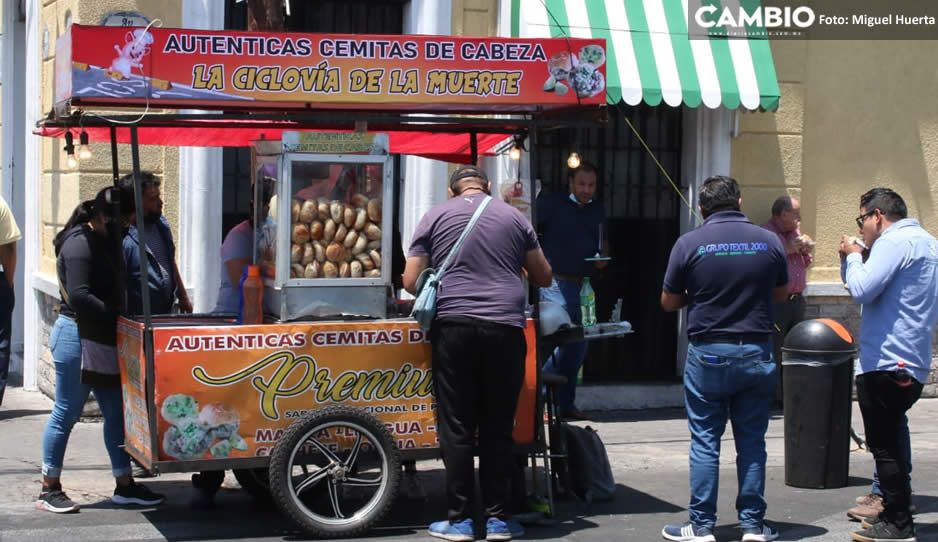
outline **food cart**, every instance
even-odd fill
[[[438,457],[428,338],[414,320],[394,314],[395,298],[391,273],[393,213],[397,195],[392,155],[409,154],[470,164],[514,140],[535,139],[540,128],[601,120],[604,110],[604,44],[602,40],[330,35],[71,26],[58,42],[56,60],[56,107],[37,129],[42,135],[66,138],[66,152],[74,152],[72,140],[110,142],[114,180],[119,178],[117,143],[130,143],[132,169],[137,181],[137,222],[143,252],[139,145],[253,147],[255,260],[264,270],[266,322],[241,326],[229,315],[152,315],[146,285],[142,287],[143,314],[120,318],[118,344],[125,410],[126,450],[156,473],[233,469],[247,491],[269,495],[310,536],[348,536],[369,529],[389,508],[397,491],[401,461]],[[528,351],[514,434],[519,449],[548,461],[539,385],[535,313],[526,328]],[[154,108],[218,109],[219,113],[150,113]],[[145,107],[144,114],[103,112],[124,106]]]

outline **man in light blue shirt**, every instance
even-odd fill
[[[874,456],[884,500],[884,512],[877,518],[869,518],[865,524],[868,528],[853,534],[854,539],[862,541],[915,541],[915,529],[909,508],[911,491],[908,465],[901,452],[902,426],[907,411],[919,398],[928,375],[932,357],[931,341],[938,317],[938,241],[921,227],[918,220],[907,218],[907,206],[899,194],[887,188],[874,188],[860,197],[860,214],[856,220],[868,252],[854,239],[844,235],[841,243],[842,277],[850,293],[862,306],[863,312],[860,333],[860,358],[856,386],[868,445]]]

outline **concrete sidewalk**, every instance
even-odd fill
[[[157,509],[118,509],[107,501],[114,489],[102,440],[100,423],[80,422],[73,432],[67,450],[63,483],[68,494],[83,506],[81,514],[60,516],[34,510],[33,503],[39,491],[42,431],[52,403],[45,396],[9,388],[0,415],[0,537],[1,541],[64,540],[271,540],[296,539],[296,529],[275,510],[255,504],[230,476],[214,510],[195,510],[189,504],[191,489],[186,474],[166,475],[144,483],[168,495],[170,501]],[[683,410],[653,410],[649,411],[596,413],[597,421],[590,423],[604,439],[619,487],[616,500],[587,507],[572,501],[559,502],[556,524],[529,529],[525,539],[557,540],[634,541],[659,540],[662,524],[686,520],[688,435]],[[858,524],[847,521],[845,513],[855,497],[867,492],[873,461],[868,452],[852,451],[850,487],[832,490],[804,490],[784,486],[783,420],[778,415],[771,420],[768,436],[768,520],[782,530],[781,540],[846,541]],[[938,433],[934,420],[938,414],[938,400],[921,400],[910,414],[913,445],[915,501],[920,513],[917,517],[919,541],[938,541]],[[373,536],[391,540],[426,540],[426,523],[445,517],[441,464],[437,460],[419,463],[429,499],[415,507],[413,502],[401,501]],[[717,537],[719,541],[739,540],[734,505],[736,485],[732,436],[729,428],[725,437]],[[854,411],[854,427],[860,431],[859,413]]]

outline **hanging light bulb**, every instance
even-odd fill
[[[514,161],[520,160],[521,156],[521,147],[516,142],[511,148],[509,152],[509,156],[511,160],[516,160]]]
[[[581,158],[577,152],[571,152],[567,159],[567,166],[571,169],[575,169],[579,167],[581,162]]]
[[[75,155],[75,151],[74,140],[73,136],[70,131],[65,133],[65,145],[64,149],[67,155],[66,164],[69,169],[74,169],[78,166],[78,162]]]
[[[78,157],[83,160],[91,159],[92,153],[89,143],[89,137],[87,132],[82,131],[80,135],[80,143],[78,153]]]

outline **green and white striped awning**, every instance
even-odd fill
[[[780,93],[769,42],[765,39],[688,38],[687,0],[511,0],[512,37],[566,37],[607,39],[607,102],[616,105],[620,100],[630,105],[645,103],[657,107],[662,101],[671,106],[699,106],[774,110],[778,108]]]

